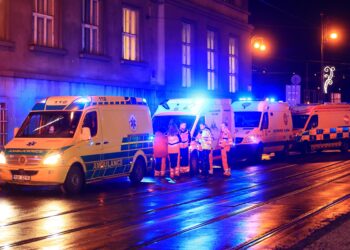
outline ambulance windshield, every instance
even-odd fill
[[[261,116],[262,112],[248,111],[246,112],[234,112],[235,126],[237,128],[245,127],[254,128],[259,127]]]
[[[309,117],[309,115],[292,115],[293,127],[295,129],[300,129],[304,128],[307,121]]]
[[[47,111],[45,112],[33,112],[28,115],[18,132],[16,137],[25,138],[69,138],[73,137],[79,122],[82,112],[80,111],[75,112],[59,111]]]
[[[187,129],[191,130],[195,121],[196,117],[197,116],[187,115],[170,115],[166,116],[154,116],[153,119],[153,126],[154,132],[161,131],[162,133],[166,133],[168,129],[169,125],[169,123],[174,122],[177,126],[179,129],[180,123],[181,123],[185,122],[187,126]]]

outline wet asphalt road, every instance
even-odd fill
[[[232,178],[223,178],[219,169],[208,181],[197,177],[182,177],[175,183],[166,179],[145,178],[139,186],[132,186],[127,179],[122,179],[89,185],[80,196],[68,197],[55,190],[27,188],[14,192],[0,191],[0,249],[222,249],[249,248],[264,249],[280,247],[289,248],[316,230],[328,224],[337,217],[350,211],[350,153],[346,155],[335,152],[324,152],[307,156],[293,155],[286,160],[268,159],[257,165],[237,164],[232,167]]]

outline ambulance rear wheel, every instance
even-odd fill
[[[140,183],[144,176],[145,163],[143,159],[139,158],[138,158],[134,164],[133,169],[129,177],[129,178],[131,182],[137,184],[135,183]]]
[[[308,142],[304,141],[301,145],[301,154],[305,155],[306,154],[310,152],[311,150],[310,146]]]
[[[62,191],[65,193],[72,194],[79,194],[83,188],[85,183],[84,174],[82,170],[79,166],[75,165],[73,165],[70,169],[66,177],[66,179],[62,187]]]
[[[282,151],[279,151],[275,152],[276,157],[282,159],[286,158],[289,154],[289,145],[284,145],[284,147]]]
[[[347,141],[342,141],[341,148],[341,152],[343,153],[347,153],[349,149],[349,142]]]

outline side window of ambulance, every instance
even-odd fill
[[[266,112],[263,114],[263,118],[261,126],[261,130],[266,129],[268,129],[269,125],[268,113]]]
[[[97,133],[98,124],[97,123],[97,113],[98,112],[94,111],[86,114],[85,119],[84,117],[83,127],[87,127],[90,128],[91,133],[91,137],[94,137]]]
[[[308,130],[313,129],[318,127],[318,115],[313,115],[310,120],[309,122],[306,130]]]

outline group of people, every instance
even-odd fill
[[[200,125],[200,130],[195,138],[191,138],[191,133],[187,128],[187,124],[183,121],[178,128],[175,122],[169,121],[168,131],[157,131],[155,134],[154,144],[155,172],[155,177],[165,177],[167,164],[169,166],[170,174],[170,178],[178,177],[182,174],[190,173],[190,152],[189,148],[192,141],[192,145],[196,145],[198,152],[198,160],[201,162],[199,172],[206,177],[213,173],[213,159],[212,155],[213,147],[213,138],[211,130],[206,124],[202,123]],[[224,172],[224,176],[230,176],[231,174],[228,164],[228,159],[227,155],[233,143],[232,135],[228,128],[227,123],[222,122],[218,145],[221,151],[222,163]]]

